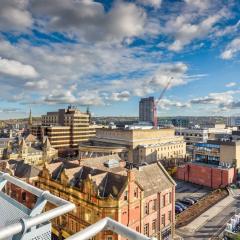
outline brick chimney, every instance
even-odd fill
[[[131,169],[130,169],[127,171],[128,181],[131,182],[135,181],[135,174],[133,170]]]

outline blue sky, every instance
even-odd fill
[[[194,115],[240,115],[240,102],[239,98],[240,88],[240,58],[240,2],[236,0],[128,0],[99,1],[87,0],[0,0],[0,74],[1,92],[0,119],[28,116],[30,105],[35,116],[39,116],[47,111],[65,107],[69,104],[75,105],[84,111],[88,105],[95,116],[138,116],[138,102],[141,97],[152,96],[157,97],[170,78],[174,77],[164,97],[159,103],[158,108],[159,116]]]

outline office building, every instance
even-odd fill
[[[33,126],[31,132],[37,136],[43,137],[47,136],[52,146],[57,149],[61,152],[72,151],[77,151],[79,143],[86,141],[91,137],[95,135],[95,128],[90,126],[89,118],[89,114],[82,112],[74,107],[70,106],[66,109],[60,109],[56,112],[47,112],[47,114],[42,116],[42,126]]]
[[[153,124],[154,120],[154,97],[149,97],[147,98],[142,98],[139,103],[139,121],[142,122],[148,122]]]
[[[184,118],[174,118],[173,120],[172,118],[172,123],[174,127],[188,128],[189,126],[189,120]]]

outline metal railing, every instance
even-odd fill
[[[157,238],[150,238],[141,234],[134,230],[129,228],[122,224],[121,224],[114,220],[110,218],[107,217],[103,219],[94,224],[91,225],[78,233],[75,234],[67,238],[66,240],[86,240],[90,239],[102,231],[107,230],[111,230],[111,231],[120,235],[128,239],[137,240],[154,240]]]
[[[14,177],[13,177],[6,173],[0,172],[0,191],[2,190],[7,182],[9,182],[29,192],[38,197],[38,199],[34,207],[26,218],[24,218],[17,222],[4,227],[0,228],[0,239],[5,239],[19,233],[24,233],[33,227],[43,224],[54,218],[58,217],[66,213],[71,211],[75,208],[74,204],[67,201],[51,194],[47,191],[44,191]],[[46,212],[42,212],[47,202],[49,202],[59,207],[57,207]],[[5,216],[0,216],[3,217]]]
[[[6,198],[7,195],[2,192],[3,189],[7,182],[9,182],[29,192],[38,197],[37,201],[33,209],[28,209],[27,214],[25,214],[25,217],[15,220],[15,223],[9,224],[6,226],[0,226],[0,240],[4,239],[10,239],[14,236],[13,240],[18,239],[26,240],[24,239],[36,239],[36,235],[37,236],[41,234],[36,231],[42,231],[37,226],[43,225],[53,219],[71,211],[75,208],[75,205],[65,200],[51,194],[47,191],[44,191],[27,183],[0,171],[0,208],[3,200],[3,197],[8,200],[9,200],[10,204],[16,205],[16,208],[26,211],[27,208],[19,207],[21,204],[14,200],[9,196]],[[153,240],[156,238],[150,238],[141,234],[134,230],[110,218],[107,217],[93,224],[79,232],[67,238],[67,240],[85,240],[89,239],[93,237],[102,231],[109,230],[124,237],[128,239],[137,240]],[[46,212],[42,212],[45,207],[47,202],[49,202],[59,207],[57,207]],[[31,233],[31,229],[33,238],[30,236],[24,237],[26,233]],[[49,238],[43,238],[51,240],[51,235]],[[4,218],[6,216],[0,216],[0,218]]]

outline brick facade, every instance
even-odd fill
[[[206,164],[190,163],[183,166],[178,167],[176,174],[176,178],[181,180],[190,182],[215,189],[221,187],[225,187],[229,185],[234,182],[236,177],[235,170],[234,168],[223,168]]]

